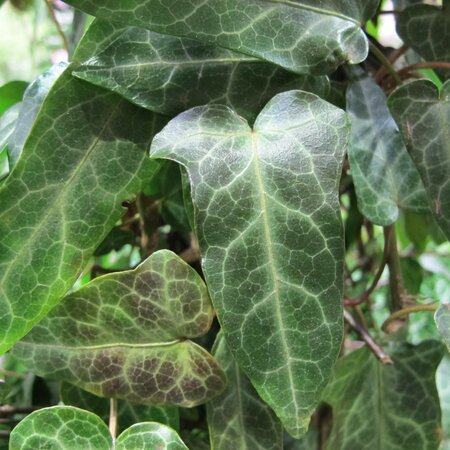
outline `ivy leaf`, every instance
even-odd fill
[[[46,378],[59,379],[72,383],[96,395],[117,398],[141,404],[194,406],[202,403],[219,394],[224,388],[225,376],[211,355],[188,339],[203,335],[210,327],[214,314],[205,285],[197,273],[172,252],[163,250],[153,254],[134,270],[110,274],[97,278],[68,296],[20,342],[13,349],[13,355],[35,373]]]
[[[154,421],[162,423],[176,430],[179,430],[179,412],[177,407],[163,407],[133,404],[122,400],[118,400],[118,428],[119,432],[123,431],[134,424],[147,421]],[[81,389],[76,386],[66,382],[61,383],[60,395],[61,401],[67,406],[73,406],[93,412],[100,417],[106,422],[109,420],[110,410],[110,400],[103,398],[97,396]]]
[[[291,89],[304,89],[323,97],[328,94],[329,82],[326,77],[301,76],[288,72],[273,65],[245,55],[212,45],[206,45],[194,40],[159,34],[141,28],[120,26],[97,19],[91,26],[84,39],[103,43],[97,47],[96,52],[74,72],[75,76],[118,93],[134,103],[156,112],[172,116],[192,107],[209,103],[221,103],[231,107],[248,120],[253,121],[260,110],[273,95]]]
[[[142,423],[134,425],[122,433],[116,441],[115,450],[134,450],[138,449],[145,450],[189,450],[174,430],[162,424],[153,422],[149,423]]]
[[[34,124],[19,161],[0,188],[0,354],[6,351],[48,313],[74,283],[89,258],[123,213],[122,202],[141,190],[144,179],[147,183],[160,168],[146,157],[146,150],[154,134],[166,120],[161,117],[140,109],[112,93],[108,93],[71,76],[70,68],[60,76],[47,97]]]
[[[77,408],[64,406],[56,406],[41,409],[30,414],[17,425],[13,430],[10,437],[10,450],[38,449],[67,450],[72,449],[95,450],[111,450],[113,443],[112,437],[104,422],[94,414]]]
[[[67,0],[68,3],[92,15],[108,20],[146,28],[156,32],[177,36],[194,38],[271,62],[297,73],[323,74],[332,72],[343,62],[358,63],[367,58],[368,48],[368,41],[361,27],[374,13],[378,4],[378,0],[369,0],[365,2],[354,0],[302,0],[286,1],[248,0],[243,4],[241,0],[211,0],[200,4],[191,0],[181,0],[169,3],[158,0],[128,0],[125,5],[122,0]]]
[[[435,314],[435,321],[438,329],[442,337],[444,342],[449,350],[450,351],[450,303],[442,303],[437,310]]]
[[[450,0],[444,0],[442,7],[422,4],[414,5],[406,9],[399,14],[397,18],[397,31],[404,43],[410,46],[423,58],[428,61],[446,61],[450,60],[450,48],[448,44],[450,36],[449,32],[450,28]],[[450,72],[445,70],[436,70],[441,78],[446,79],[450,77]]]
[[[355,351],[338,361],[336,366],[334,380],[328,385],[323,399],[333,407],[333,427],[328,441],[327,450],[396,450],[400,449],[421,450],[436,450],[439,445],[440,415],[439,401],[435,382],[436,370],[442,358],[444,349],[438,341],[426,341],[417,346],[404,344],[391,354],[394,364],[384,365],[365,347]]]
[[[387,107],[387,100],[381,88],[365,73],[361,70],[354,70],[353,75],[354,79],[350,84],[347,91],[347,109],[352,121],[352,131],[348,153],[350,165],[358,199],[358,206],[362,213],[373,223],[384,226],[389,225],[397,221],[399,214],[399,207],[417,212],[429,212],[426,196],[422,182],[402,140],[398,128]]]
[[[151,151],[152,157],[174,159],[187,168],[191,185],[197,231],[202,254],[203,268],[216,310],[228,344],[241,369],[247,374],[261,397],[271,406],[291,434],[298,437],[305,432],[340,349],[343,330],[341,301],[342,295],[343,234],[337,192],[349,131],[349,124],[345,113],[312,94],[299,91],[290,91],[274,97],[258,116],[253,129],[238,115],[224,106],[214,105],[194,108],[173,119],[153,141]]]
[[[262,401],[247,377],[238,367],[221,333],[219,334],[213,348],[213,354],[226,373],[228,381],[227,388],[223,394],[207,403],[207,416],[211,446],[215,450],[228,450],[232,448],[239,448],[239,450],[283,450],[283,428],[271,409]]]
[[[397,89],[389,98],[389,106],[394,118],[399,125],[407,147],[421,177],[426,190],[431,211],[445,235],[450,239],[450,139],[447,125],[450,121],[450,80],[444,84],[440,93],[432,82],[425,80],[418,80],[409,83]]]

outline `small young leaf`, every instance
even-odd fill
[[[92,15],[105,19],[142,27],[164,34],[189,37],[213,44],[272,62],[297,73],[325,74],[333,71],[343,62],[358,63],[366,58],[368,51],[368,40],[360,27],[373,15],[379,0],[368,0],[364,2],[357,0],[305,0],[283,1],[255,0],[213,0],[201,3],[190,0],[179,0],[175,2],[162,2],[158,0],[130,0],[125,3],[121,0],[67,0],[68,3]]]
[[[443,340],[450,351],[450,304],[446,303],[442,303],[439,307],[435,314],[435,320],[437,327],[439,331],[442,336]]]
[[[208,426],[212,450],[228,450],[234,448],[241,450],[283,450],[283,429],[279,421],[267,404],[262,401],[247,377],[238,367],[221,333],[219,334],[213,348],[213,354],[226,373],[228,381],[227,388],[224,393],[207,403],[207,410]]]
[[[426,341],[416,347],[405,343],[390,355],[395,364],[383,365],[366,347],[355,351],[337,362],[334,379],[327,387],[323,399],[333,407],[333,427],[326,449],[331,450],[396,450],[400,449],[417,450],[436,450],[439,446],[440,412],[435,380],[436,370],[442,358],[444,351],[443,345],[436,341]]]
[[[17,103],[21,101],[23,94],[27,87],[28,83],[21,81],[11,81],[0,87],[0,117],[7,110]]]
[[[409,83],[397,89],[389,98],[389,107],[396,121],[399,125],[407,147],[423,181],[432,213],[445,235],[450,239],[450,140],[448,134],[448,124],[450,120],[450,80],[443,85],[441,94],[433,83],[427,80],[418,80]]]
[[[290,91],[274,97],[258,116],[253,129],[238,115],[224,106],[214,105],[194,108],[174,118],[154,140],[151,149],[151,156],[176,160],[188,169],[195,211],[196,227],[203,259],[203,268],[218,316],[228,344],[241,369],[247,374],[260,395],[273,409],[291,434],[298,437],[306,431],[310,416],[318,403],[340,349],[343,330],[341,298],[343,286],[343,231],[339,213],[338,186],[349,133],[349,122],[344,112],[311,94],[299,91]]]
[[[214,314],[205,285],[197,273],[172,252],[163,250],[153,254],[134,270],[110,274],[97,278],[68,296],[20,342],[12,349],[15,357],[40,376],[67,381],[99,396],[118,398],[141,404],[195,406],[219,394],[224,389],[225,375],[210,354],[188,339],[200,336],[209,330]]]
[[[27,450],[36,449],[69,450],[81,449],[86,450],[111,450],[113,443],[112,438],[107,426],[99,417],[92,413],[77,408],[65,406],[56,406],[41,409],[30,414],[17,425],[13,430],[10,437],[10,450]]]
[[[122,433],[117,439],[115,447],[115,450],[189,450],[174,430],[164,425],[154,422],[147,422],[134,425]]]
[[[384,93],[374,80],[360,70],[353,70],[354,79],[350,84],[347,91],[347,110],[352,121],[352,131],[348,153],[351,171],[354,180],[358,201],[358,206],[363,214],[373,223],[384,226],[392,224],[398,219],[400,207],[417,212],[425,212],[429,211],[425,191],[419,175],[404,145],[397,126],[392,117],[387,106],[387,100]]]

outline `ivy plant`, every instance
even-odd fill
[[[0,87],[0,417],[0,444],[13,450],[49,449],[288,450],[450,450],[449,367],[450,305],[450,2],[396,1],[391,11],[380,1],[158,0],[67,0],[66,10],[74,12],[70,43],[50,1],[46,5],[70,55],[69,62],[54,65],[28,83],[14,79]],[[391,15],[403,44],[394,50],[381,39],[385,15]]]

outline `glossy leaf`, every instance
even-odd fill
[[[391,354],[394,364],[383,365],[366,347],[355,351],[340,360],[336,366],[334,380],[328,385],[323,399],[333,407],[333,426],[326,449],[331,450],[396,450],[400,449],[417,450],[436,450],[439,444],[440,416],[439,403],[435,380],[436,370],[443,356],[443,347],[438,341],[426,341],[415,347],[405,343]]]
[[[177,407],[162,407],[134,404],[122,400],[118,400],[118,428],[119,432],[123,431],[134,424],[147,421],[155,421],[166,425],[176,430],[179,430],[179,413]],[[73,406],[93,412],[100,417],[106,422],[108,422],[110,413],[110,400],[103,398],[97,396],[81,389],[76,386],[66,382],[62,382],[60,392],[61,401],[67,406]]]
[[[210,327],[214,314],[205,285],[197,273],[172,252],[163,250],[153,254],[134,270],[105,275],[94,280],[68,296],[13,349],[13,354],[31,370],[40,376],[68,381],[94,394],[104,397],[113,397],[141,404],[195,406],[219,394],[224,388],[225,376],[211,355],[190,340],[205,333]]]
[[[414,5],[406,9],[399,14],[397,20],[397,32],[405,43],[410,46],[423,58],[427,61],[450,61],[450,47],[448,43],[450,39],[450,0],[443,0],[443,7],[422,4]],[[446,70],[438,70],[439,75],[444,79],[450,78],[450,71]]]
[[[173,116],[191,107],[211,103],[221,103],[231,107],[248,120],[253,121],[260,110],[273,95],[291,89],[301,89],[313,92],[322,97],[328,94],[329,84],[327,77],[301,76],[288,72],[273,65],[245,55],[212,45],[206,45],[194,40],[154,33],[142,28],[117,26],[113,23],[96,20],[91,26],[83,41],[93,40],[101,43],[93,56],[82,64],[74,73],[78,77],[97,85],[115,91],[129,100],[152,111]]]
[[[348,153],[351,171],[355,186],[358,200],[358,206],[362,213],[372,222],[376,224],[386,226],[396,222],[399,216],[399,207],[417,212],[428,212],[427,200],[423,185],[417,170],[412,161],[403,142],[396,124],[391,115],[387,106],[387,100],[382,90],[368,74],[354,70],[355,78],[350,84],[347,90],[347,109],[352,122],[352,131]]]
[[[349,124],[344,112],[311,94],[299,91],[292,91],[275,96],[258,116],[253,129],[238,115],[224,106],[197,107],[176,117],[154,139],[151,150],[152,157],[175,159],[188,169],[196,215],[196,228],[202,254],[203,268],[218,317],[231,350],[239,365],[250,378],[258,393],[273,409],[291,434],[299,436],[305,432],[340,349],[342,337],[342,284],[343,236],[337,196],[338,185],[349,132]]]
[[[425,80],[419,80],[408,83],[396,90],[389,98],[389,107],[396,121],[399,125],[407,147],[421,177],[427,193],[430,208],[437,222],[446,236],[450,239],[450,144],[447,125],[450,121],[450,81],[445,83],[440,94],[432,82]]]
[[[221,333],[217,338],[213,350],[213,354],[227,375],[228,384],[224,393],[207,404],[207,417],[212,450],[228,450],[234,448],[241,450],[283,450],[283,429],[279,421],[267,404],[262,401],[247,377],[238,367]]]
[[[435,321],[438,329],[447,347],[450,351],[450,303],[442,303],[439,307],[435,314]]]
[[[30,414],[17,425],[11,433],[9,450],[47,449],[56,450],[73,450],[77,449],[90,450],[111,450],[113,441],[107,426],[98,416],[87,411],[72,407],[62,406],[44,408]]]
[[[321,74],[333,72],[343,62],[358,63],[366,58],[368,50],[368,41],[360,26],[375,12],[378,0],[363,2],[355,0],[299,0],[287,1],[247,0],[244,4],[239,0],[211,0],[201,3],[190,0],[180,0],[176,2],[162,2],[158,0],[129,0],[124,4],[122,0],[68,0],[68,3],[92,15],[111,21],[147,28],[153,31],[169,35],[189,37],[217,45],[272,62],[297,73],[308,73]]]
[[[174,430],[164,425],[153,422],[143,423],[134,425],[121,434],[116,441],[115,450],[189,450]]]
[[[6,110],[4,114],[0,118],[0,152],[5,149],[14,130],[22,104],[18,103]]]
[[[24,92],[27,87],[28,83],[21,81],[12,81],[7,83],[0,87],[0,116],[7,110],[17,103],[21,101]]]

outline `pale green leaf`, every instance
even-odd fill
[[[193,406],[202,403],[219,394],[224,389],[225,375],[209,353],[188,339],[203,335],[210,327],[214,314],[205,285],[197,273],[173,253],[167,250],[162,250],[153,254],[134,270],[110,274],[97,278],[68,296],[20,342],[13,349],[13,355],[35,373],[43,377],[67,381],[99,396],[123,399],[139,404]]]
[[[233,448],[241,450],[283,450],[283,429],[279,421],[267,404],[262,401],[247,377],[238,367],[221,333],[219,334],[213,348],[213,354],[225,372],[228,381],[227,388],[223,394],[207,403],[207,419],[212,450],[229,450]]]
[[[40,449],[59,450],[111,450],[113,442],[108,428],[100,418],[94,414],[77,408],[64,406],[55,406],[57,407],[44,408],[30,414],[17,425],[11,433],[9,450],[36,450]]]
[[[439,367],[436,376],[436,382],[439,395],[440,403],[442,414],[442,426],[443,430],[442,434],[443,438],[439,450],[450,450],[450,355],[445,355]]]
[[[444,7],[421,4],[414,5],[406,9],[399,14],[397,20],[397,32],[405,43],[410,46],[423,58],[427,61],[450,61],[450,0],[443,0]],[[450,78],[450,70],[438,70],[439,75],[444,79]]]
[[[450,303],[442,303],[437,310],[435,314],[435,319],[436,325],[442,337],[444,342],[449,350],[450,351]]]
[[[165,121],[162,117],[138,108],[120,97],[72,77],[69,68],[58,79],[42,106],[19,161],[0,189],[0,353],[4,352],[23,336],[56,304],[75,281],[89,258],[123,213],[122,202],[142,190],[143,183],[151,179],[160,167],[148,159],[146,152],[153,135]]]
[[[342,315],[343,234],[338,201],[338,186],[349,133],[349,122],[344,112],[311,94],[299,91],[290,91],[274,97],[258,116],[253,129],[238,115],[224,106],[216,105],[195,108],[178,116],[153,140],[151,156],[176,160],[188,169],[195,211],[196,229],[199,239],[204,271],[216,310],[228,344],[241,369],[248,375],[259,394],[273,409],[291,434],[299,437],[307,430],[310,416],[317,405],[341,346],[343,328]]]
[[[142,28],[120,26],[110,22],[95,20],[84,37],[84,43],[92,40],[98,43],[95,53],[74,72],[75,76],[118,93],[134,103],[156,112],[173,116],[191,107],[211,103],[221,103],[231,107],[248,120],[253,121],[260,110],[271,97],[280,92],[292,89],[300,89],[310,91],[322,97],[328,95],[329,83],[326,77],[301,76],[288,72],[273,65],[245,55],[212,45],[206,45],[194,40],[154,33]]]
[[[394,364],[382,364],[367,347],[354,351],[340,360],[336,366],[334,380],[328,385],[323,399],[333,407],[333,425],[326,449],[331,450],[436,450],[439,445],[440,425],[440,411],[435,379],[437,368],[442,358],[444,350],[443,345],[436,341],[426,341],[417,346],[404,344],[390,354]]]
[[[0,116],[7,110],[17,103],[21,101],[23,94],[27,87],[28,83],[23,81],[11,81],[0,87]]]
[[[348,153],[352,177],[355,185],[359,210],[373,223],[385,226],[396,222],[399,216],[399,208],[420,212],[425,212],[429,211],[425,191],[417,170],[408,154],[399,132],[398,128],[389,111],[386,97],[382,90],[368,74],[356,69],[353,73],[353,78],[347,90],[347,110],[352,122],[352,131]]]
[[[389,106],[394,118],[399,125],[407,147],[421,177],[426,190],[431,211],[445,235],[450,239],[450,129],[448,125],[450,121],[450,80],[443,85],[440,93],[433,83],[427,80],[418,80],[409,83],[397,89],[389,98]]]
[[[125,3],[121,0],[67,0],[68,3],[92,15],[108,20],[146,28],[159,33],[183,37],[188,37],[234,50],[272,62],[297,73],[323,74],[332,72],[343,62],[358,63],[366,58],[368,51],[368,41],[361,27],[375,11],[379,0],[370,0],[363,2],[356,0],[245,0],[211,0],[199,3],[192,0],[179,0],[175,2],[163,2],[159,0],[130,0]]]
[[[153,422],[147,422],[134,425],[122,433],[117,439],[115,447],[115,450],[189,450],[174,430],[164,425]]]

